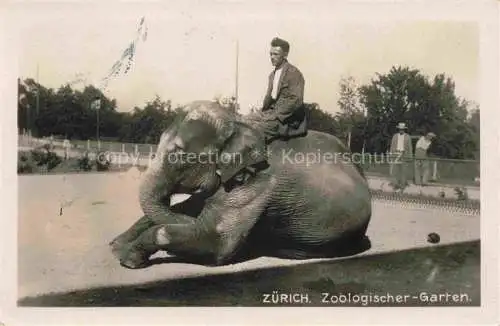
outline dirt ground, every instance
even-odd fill
[[[125,173],[89,174],[75,174],[19,177],[18,264],[18,297],[22,298],[59,292],[114,286],[136,286],[149,282],[175,280],[188,277],[240,272],[296,265],[304,266],[312,261],[295,261],[264,257],[234,265],[218,267],[209,267],[175,263],[154,265],[143,270],[129,270],[121,267],[111,255],[107,244],[115,236],[130,226],[141,214],[137,196],[137,190],[140,174],[138,170],[133,169]],[[431,231],[441,235],[441,245],[478,240],[480,236],[480,225],[479,216],[461,215],[444,211],[413,208],[401,208],[395,204],[373,201],[374,214],[368,232],[372,248],[359,255],[366,256],[423,247],[435,247],[427,241],[427,236]]]

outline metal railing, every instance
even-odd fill
[[[107,141],[83,140],[71,140],[69,149],[72,151],[85,152],[85,151],[92,152],[104,151],[128,153],[141,153],[143,154],[156,152],[157,145],[149,144],[123,143],[119,142]],[[35,138],[23,135],[18,135],[18,146],[23,147],[28,147],[32,148],[45,145],[49,145],[53,148],[58,149],[65,149],[64,141],[51,139],[49,137],[45,138]]]
[[[363,161],[360,162],[363,169],[368,176],[375,176],[387,178],[395,178],[397,173],[402,170],[395,170],[400,168],[400,164],[404,165],[403,169],[407,181],[418,182],[416,179],[425,175],[426,179],[419,179],[424,182],[435,183],[443,183],[461,185],[478,186],[480,174],[480,161],[476,160],[455,159],[451,159],[435,157],[419,158],[413,157],[407,157],[403,160],[397,159],[393,156],[377,157],[371,154],[364,154]]]

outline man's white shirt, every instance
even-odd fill
[[[277,94],[278,90],[279,82],[281,75],[282,71],[282,67],[280,67],[280,68],[276,70],[274,75],[273,84],[271,95],[272,98],[275,99],[277,98]]]
[[[421,136],[416,145],[416,148],[420,148],[424,150],[427,150],[429,147],[431,143],[432,142],[428,140],[424,137],[426,136]]]
[[[404,151],[404,138],[405,134],[399,134],[398,132],[397,139],[397,145],[396,150],[399,151]]]

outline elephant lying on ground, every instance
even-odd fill
[[[326,257],[366,241],[365,233],[371,217],[371,197],[367,183],[360,168],[338,155],[348,151],[335,136],[311,130],[305,137],[274,141],[266,146],[257,122],[236,116],[213,102],[197,101],[188,106],[186,114],[180,117],[162,134],[156,155],[141,181],[140,202],[144,216],[129,229],[110,243],[113,252],[123,266],[129,268],[141,268],[149,265],[150,256],[162,249],[191,263],[218,265],[232,263],[243,253],[299,259],[315,257]],[[170,196],[176,193],[191,194],[191,199],[179,205],[170,205]]]

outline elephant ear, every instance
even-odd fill
[[[226,140],[219,157],[217,167],[219,171],[222,183],[226,183],[228,181],[245,168],[267,161],[267,151],[265,139],[259,132],[248,125],[241,122],[235,122],[235,128],[231,137]]]

